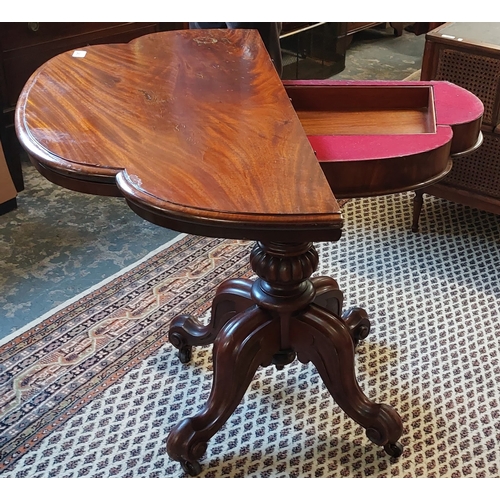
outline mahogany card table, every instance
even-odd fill
[[[168,336],[183,363],[189,362],[193,346],[213,344],[213,387],[203,410],[177,424],[167,437],[167,452],[191,476],[199,473],[209,439],[219,430],[240,402],[258,367],[273,364],[279,369],[296,359],[314,364],[332,397],[350,417],[366,430],[367,438],[394,457],[401,455],[402,422],[395,408],[369,400],[356,382],[354,346],[370,332],[368,314],[358,307],[342,312],[343,295],[333,277],[314,276],[319,258],[312,242],[339,240],[343,219],[336,197],[379,195],[424,187],[442,178],[450,169],[450,154],[471,149],[477,143],[483,109],[478,98],[448,82],[281,82],[256,30],[184,30],[143,36],[129,43],[94,46],[58,55],[41,66],[26,84],[16,107],[16,133],[36,168],[49,180],[70,189],[98,195],[123,196],[131,208],[146,220],[171,229],[203,236],[255,240],[250,261],[256,280],[232,279],[220,284],[213,301],[210,321],[206,326],[185,314],[172,319]]]

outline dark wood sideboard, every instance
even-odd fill
[[[137,37],[150,33],[183,28],[185,23],[127,23],[51,22],[1,22],[0,27],[0,95],[1,103],[0,124],[0,137],[11,176],[18,191],[22,191],[24,187],[21,165],[19,144],[14,129],[14,112],[17,100],[24,85],[32,73],[45,62],[59,53],[93,44],[128,42]]]

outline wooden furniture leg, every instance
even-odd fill
[[[413,213],[412,228],[412,232],[418,232],[419,228],[419,219],[421,211],[423,204],[423,198],[424,190],[416,190],[415,195],[413,201]]]
[[[250,306],[254,304],[251,295],[252,282],[248,280],[238,279],[231,279],[221,284],[218,288],[212,304],[211,315],[211,322],[206,326],[203,325],[189,315],[181,315],[174,318],[171,323],[169,331],[169,340],[172,345],[178,349],[178,356],[182,363],[186,363],[191,360],[192,346],[199,346],[212,344],[220,330],[230,319],[238,313],[246,310]]]
[[[354,420],[366,429],[367,436],[373,443],[383,446],[386,452],[392,456],[399,456],[402,451],[402,445],[397,442],[402,433],[402,422],[396,411],[388,405],[372,403],[362,392],[356,380],[354,366],[354,353],[353,334],[347,323],[329,312],[315,305],[311,306],[293,320],[291,335],[291,340],[293,348],[297,353],[299,361],[306,363],[312,361],[330,393],[338,405]]]
[[[389,23],[391,27],[394,31],[394,35],[395,37],[399,37],[402,36],[404,27],[404,23],[400,22],[393,22]]]
[[[334,279],[326,277],[309,278],[318,266],[318,255],[312,243],[291,244],[258,242],[252,251],[250,260],[253,269],[258,276],[258,280],[229,280],[218,288],[212,307],[212,316],[209,325],[203,326],[197,320],[185,315],[174,318],[170,330],[170,340],[179,350],[181,362],[189,361],[192,346],[213,343],[213,357],[214,371],[212,391],[204,407],[197,415],[183,420],[174,427],[167,438],[167,452],[172,459],[180,462],[186,474],[197,475],[201,471],[200,460],[206,450],[208,441],[224,424],[240,402],[258,367],[274,364],[280,369],[297,357],[302,363],[313,362],[333,398],[345,412],[366,430],[367,437],[393,457],[401,456],[402,447],[398,440],[402,433],[402,422],[396,411],[390,406],[372,402],[364,395],[356,381],[354,363],[354,345],[368,334],[370,325],[366,312],[357,307],[341,315],[343,295]]]

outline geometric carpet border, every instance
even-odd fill
[[[7,469],[41,440],[46,437],[125,374],[168,342],[168,325],[172,317],[184,311],[198,316],[207,310],[214,292],[211,288],[212,282],[248,274],[248,243],[204,238],[187,235],[156,255],[55,313],[40,323],[0,347],[0,471]],[[151,290],[145,300],[142,295],[147,288]]]

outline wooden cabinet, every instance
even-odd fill
[[[366,29],[373,28],[377,26],[386,24],[387,23],[374,22],[368,23],[370,22],[347,22],[346,24],[347,26],[346,33],[348,37],[358,32]],[[391,27],[394,31],[394,36],[401,36],[402,34],[404,23],[393,23],[389,23]]]
[[[26,81],[35,70],[46,61],[59,53],[92,44],[127,42],[140,36],[162,30],[183,28],[183,23],[97,23],[75,22],[71,23],[53,22],[10,23],[2,22],[0,26],[0,94],[1,104],[0,125],[0,137],[11,176],[18,191],[24,189],[19,152],[19,146],[14,128],[14,115],[17,99]]]
[[[345,69],[346,35],[346,23],[316,22],[318,23],[283,23],[282,31],[280,37],[280,42],[283,60],[282,80],[298,79],[322,79],[329,78]]]
[[[427,33],[421,73],[421,80],[446,80],[456,84],[472,92],[482,101],[484,108],[482,131],[484,139],[482,145],[471,154],[454,158],[452,171],[440,182],[426,188],[424,192],[443,198],[500,215],[500,23],[490,22],[461,22],[459,23],[447,23]],[[413,230],[418,231],[419,214],[423,192],[418,192],[417,197],[417,208],[414,213]]]
[[[0,143],[0,215],[16,208],[17,207],[17,203],[16,199],[17,193],[11,178],[4,156],[2,148]]]
[[[372,28],[385,23],[375,22],[347,22],[346,25],[346,32],[347,36],[350,36],[360,31],[371,28]]]

